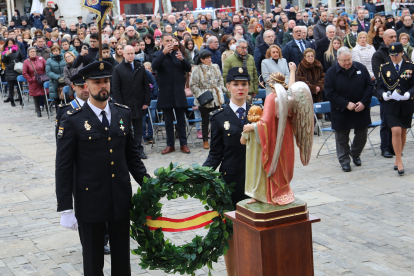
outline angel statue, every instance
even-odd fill
[[[258,201],[274,205],[286,205],[294,201],[294,194],[289,184],[293,177],[295,152],[294,148],[294,135],[296,139],[296,144],[300,150],[301,163],[306,166],[309,162],[312,148],[314,128],[314,117],[312,96],[309,87],[303,82],[295,82],[294,64],[290,65],[291,73],[288,87],[285,83],[285,76],[279,72],[271,73],[268,82],[273,91],[266,98],[263,111],[258,106],[249,108],[248,120],[253,123],[244,126],[241,143],[246,145],[246,171],[245,194],[253,198],[248,203],[253,203]]]

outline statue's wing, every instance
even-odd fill
[[[275,114],[279,114],[277,136],[275,149],[270,169],[268,174],[268,178],[269,177],[274,174],[276,170],[277,164],[280,154],[282,144],[286,126],[289,109],[289,104],[288,99],[287,92],[283,86],[279,84],[275,84],[274,86],[277,96],[275,99]]]
[[[296,143],[300,150],[300,156],[302,164],[306,166],[310,160],[312,149],[314,130],[314,113],[312,96],[309,87],[303,82],[295,82],[290,88],[291,94],[289,98],[289,110],[292,117],[292,121],[293,131],[296,138]]]

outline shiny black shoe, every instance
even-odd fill
[[[37,112],[37,117],[42,117],[42,115],[40,111]]]
[[[10,102],[10,98],[7,98],[7,99],[3,101],[5,103]]]
[[[393,155],[387,150],[381,152],[381,156],[385,157],[386,158],[393,158]]]
[[[13,102],[11,102],[11,106],[14,107],[17,105]]]
[[[358,156],[357,158],[353,158],[353,163],[357,166],[361,166],[362,163],[360,158]]]
[[[400,175],[400,176],[404,174],[405,172],[403,168],[402,170],[398,170],[398,175]]]
[[[147,159],[148,157],[144,154],[146,153],[142,153],[139,155],[140,159]]]
[[[341,165],[343,171],[346,172],[350,172],[351,171],[351,167],[350,164],[343,164],[345,165]]]
[[[394,170],[398,170],[398,166],[395,166],[394,164]]]
[[[108,246],[104,246],[104,255],[110,255],[111,253],[110,247]]]

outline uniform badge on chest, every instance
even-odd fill
[[[120,128],[123,132],[125,127],[123,125],[123,121],[122,118],[119,122],[120,126],[121,124]]]
[[[391,72],[389,71],[387,71],[386,76],[389,77],[391,76]]]
[[[229,121],[225,121],[224,124],[224,128],[225,130],[229,130],[230,129],[230,125]]]
[[[84,126],[87,131],[90,131],[91,129],[91,125],[88,124],[88,120],[87,122],[86,120]]]

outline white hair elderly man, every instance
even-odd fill
[[[261,73],[261,64],[264,59],[265,59],[267,50],[270,46],[275,44],[274,42],[276,37],[275,32],[272,30],[266,30],[263,35],[264,39],[264,43],[263,43],[259,46],[255,48],[254,53],[254,58],[255,64],[257,71],[257,73],[260,77]]]
[[[246,67],[250,76],[251,80],[249,90],[249,95],[252,96],[258,93],[258,76],[253,56],[248,53],[248,42],[243,39],[239,39],[236,44],[236,52],[232,55],[226,58],[223,67],[223,78],[226,85],[226,78],[229,70],[234,67]],[[251,101],[251,97],[249,97],[248,101]]]
[[[333,38],[335,35],[335,27],[332,25],[330,25],[326,27],[326,33],[325,37],[324,37],[318,41],[317,42],[315,38],[316,46],[316,59],[321,62],[322,66],[324,64],[323,60],[323,56],[326,51],[328,50],[330,42]],[[324,69],[324,73],[326,71],[325,67]]]
[[[330,103],[331,111],[331,125],[335,132],[337,155],[340,164],[344,172],[351,172],[350,160],[352,157],[353,163],[357,166],[361,166],[362,163],[360,157],[362,151],[366,143],[367,137],[367,128],[371,123],[370,111],[369,107],[374,89],[369,72],[364,65],[358,62],[353,62],[351,51],[346,47],[341,47],[337,52],[337,58],[338,62],[327,71],[325,77],[325,84],[324,91],[327,99]],[[354,139],[349,147],[349,136],[351,129],[354,129]]]
[[[207,46],[206,50],[211,52],[212,54],[211,60],[213,64],[217,64],[219,67],[221,71],[222,69],[221,53],[222,54],[218,49],[219,45],[219,42],[216,36],[212,36],[207,39]]]

